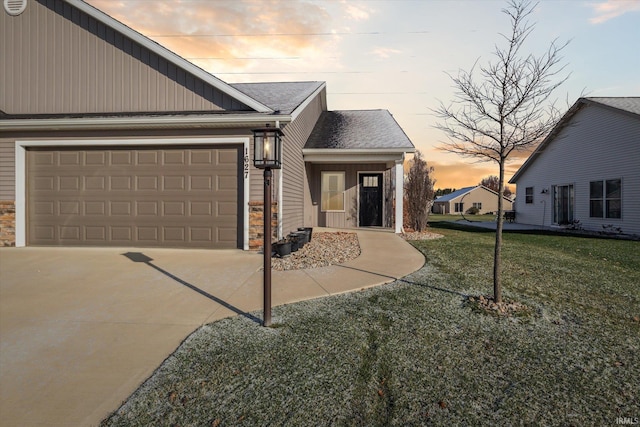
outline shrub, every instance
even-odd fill
[[[468,209],[467,210],[465,213],[471,215],[475,215],[479,214],[479,209],[477,207],[473,206]]]

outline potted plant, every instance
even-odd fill
[[[313,228],[311,227],[302,227],[298,228],[298,231],[303,231],[306,233],[307,237],[307,242],[310,242],[312,237],[312,232]]]
[[[294,234],[289,234],[287,238],[287,239],[291,244],[291,252],[297,252],[300,247],[300,240],[298,235]]]
[[[292,250],[292,245],[290,241],[282,240],[278,241],[273,244],[273,249],[276,254],[281,258],[285,257],[290,255]]]

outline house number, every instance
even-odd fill
[[[249,168],[249,152],[248,148],[245,148],[244,159],[244,178],[246,179],[248,178]]]

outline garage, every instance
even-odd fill
[[[54,246],[120,246],[210,248],[242,248],[242,213],[243,188],[240,171],[242,148],[236,145],[192,146],[101,147],[30,147],[26,154],[27,223],[27,242],[31,245]]]

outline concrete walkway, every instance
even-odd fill
[[[125,399],[199,326],[219,319],[262,309],[262,258],[260,254],[237,251],[99,248],[27,248],[0,248],[0,426],[95,426]],[[416,271],[425,263],[422,254],[390,231],[357,230],[362,252],[358,258],[342,265],[286,272],[273,272],[273,306],[351,291],[387,283]]]
[[[544,230],[548,230],[551,228],[542,226],[516,223],[504,222],[503,225],[503,230],[508,231],[515,231]],[[497,225],[495,221],[476,221],[462,220],[458,220],[454,222],[461,224],[476,227],[495,230]]]

